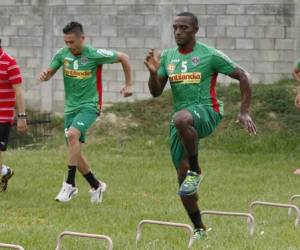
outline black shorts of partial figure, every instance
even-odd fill
[[[0,151],[6,151],[8,143],[9,137],[11,126],[11,124],[9,123],[0,123]]]

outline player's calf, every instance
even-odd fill
[[[201,214],[197,203],[198,199],[198,198],[197,194],[194,194],[194,195],[182,197],[181,198],[183,204],[189,217],[193,224],[194,228],[194,239],[197,240],[201,240],[205,238],[206,238],[206,233],[207,231],[205,226],[202,220]]]

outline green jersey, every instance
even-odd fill
[[[216,82],[218,73],[226,74],[227,75],[233,73],[237,65],[224,54],[218,50],[201,43],[197,42],[191,52],[182,52],[177,48],[173,48],[164,50],[161,55],[160,67],[157,74],[161,77],[168,77],[171,86],[175,111],[177,111],[190,106],[199,104],[213,107],[213,110],[223,115],[223,103],[218,100],[216,96]]]
[[[97,75],[101,74],[101,66],[104,64],[109,64],[117,61],[117,53],[113,51],[101,49],[97,49],[90,46],[84,46],[82,54],[74,56],[68,48],[63,48],[59,50],[53,58],[50,64],[50,68],[56,70],[63,66],[63,74],[65,94],[65,113],[71,113],[83,107],[90,107],[94,108],[98,106],[99,96],[97,85],[97,81],[101,78],[97,79]]]
[[[300,70],[300,58],[297,63],[297,69]]]

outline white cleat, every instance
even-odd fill
[[[95,190],[94,188],[90,189],[91,199],[90,198],[91,203],[101,203],[103,198],[103,193],[106,191],[107,187],[106,183],[99,181],[100,185],[99,185],[98,189]]]
[[[74,195],[75,196],[78,192],[78,188],[72,186],[72,185],[65,182],[63,182],[62,187],[59,193],[56,197],[55,200],[59,202],[65,202],[63,203],[70,201]]]

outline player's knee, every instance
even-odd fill
[[[193,118],[191,114],[187,111],[181,111],[177,113],[174,118],[174,124],[176,128],[177,129],[179,130],[184,129],[189,126],[193,125]]]
[[[67,139],[68,137],[68,141],[71,145],[72,144],[76,142],[76,144],[79,140],[80,134],[77,133],[77,131],[71,130],[69,130],[68,132]]]

